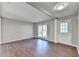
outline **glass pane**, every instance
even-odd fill
[[[60,32],[63,32],[62,27],[63,29],[63,23],[60,23]]]
[[[38,25],[38,37],[42,37],[42,25]]]
[[[47,38],[47,31],[43,31],[43,37]]]
[[[42,31],[42,25],[39,25],[38,27],[38,31]]]
[[[68,32],[68,23],[66,22],[64,23],[60,23],[60,32]]]
[[[43,30],[47,30],[47,25],[43,25]]]
[[[38,37],[42,37],[42,32],[38,32]]]

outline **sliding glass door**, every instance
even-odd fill
[[[42,25],[38,25],[38,37],[45,38],[47,38],[47,24],[40,24]]]

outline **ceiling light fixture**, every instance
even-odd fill
[[[59,10],[57,11],[63,10],[66,6],[67,8],[68,2],[64,3],[66,2],[62,3],[59,3],[55,5],[54,10]]]

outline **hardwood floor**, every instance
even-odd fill
[[[0,56],[3,57],[77,57],[78,56],[77,49],[74,47],[69,46],[61,44],[58,44],[54,43],[39,39],[30,39],[28,40],[24,40],[10,43],[0,45]]]

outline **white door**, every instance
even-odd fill
[[[69,19],[65,20],[58,20],[57,23],[57,39],[58,43],[67,44],[67,45],[71,45],[72,33],[72,27],[71,20]]]

